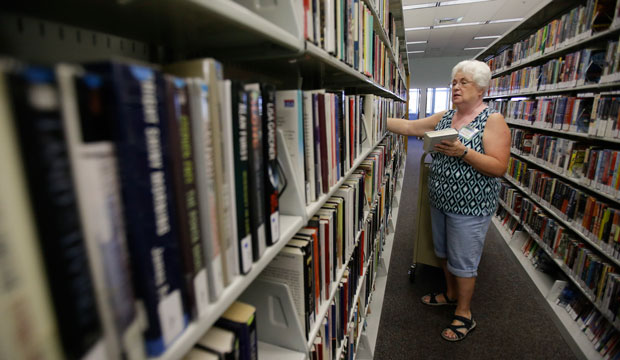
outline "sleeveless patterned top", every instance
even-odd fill
[[[498,178],[483,175],[462,159],[445,155],[440,153],[433,153],[433,159],[430,167],[429,184],[429,196],[431,204],[436,208],[444,212],[464,215],[483,216],[495,213],[500,186]],[[467,147],[484,154],[482,139],[487,120],[492,111],[487,106],[468,126],[479,130],[468,141],[459,133],[459,140]],[[439,130],[451,127],[455,110],[448,110],[434,129]]]

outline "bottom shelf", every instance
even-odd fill
[[[521,253],[520,249],[523,241],[519,241],[519,234],[522,232],[517,232],[513,237],[505,228],[495,216],[491,219],[493,224],[507,244],[511,252],[524,269],[544,298],[546,303],[554,314],[553,319],[564,338],[577,356],[584,359],[602,359],[602,357],[594,348],[592,344],[581,330],[575,321],[571,319],[565,309],[555,304],[553,299],[548,298],[555,281],[550,275],[541,272],[534,268],[531,262]]]

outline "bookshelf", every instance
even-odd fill
[[[71,0],[62,0],[53,4],[43,1],[3,4],[0,10],[0,34],[4,40],[0,46],[0,52],[25,62],[53,64],[60,62],[80,62],[119,57],[157,66],[195,58],[214,57],[223,63],[226,78],[255,79],[273,83],[278,88],[344,90],[349,94],[372,94],[401,103],[407,100],[407,75],[403,69],[408,69],[406,53],[396,53],[387,30],[379,20],[374,0],[363,0],[373,18],[372,33],[386,49],[378,58],[391,61],[395,77],[384,83],[369,74],[365,74],[350,63],[343,61],[316,43],[305,38],[303,1],[292,0],[279,1],[267,6],[260,6],[256,0],[184,0],[155,2],[140,0],[88,3]],[[293,237],[351,175],[383,139],[384,134],[379,141],[371,144],[365,143],[354,163],[341,179],[316,201],[302,208],[300,213],[281,213],[279,221],[280,240],[267,248],[262,256],[252,264],[251,271],[244,275],[235,275],[216,301],[208,304],[205,316],[193,320],[162,354],[151,359],[181,359],[234,301],[241,298],[257,282],[257,278]],[[308,359],[312,341],[319,330],[318,321],[308,340],[304,339],[305,347],[298,346],[301,339],[296,339],[295,344],[276,345],[259,339],[258,346],[261,359]],[[391,0],[388,7],[402,10],[401,0]],[[363,275],[357,290],[359,298],[366,274]],[[328,310],[326,305],[316,317],[322,319]],[[346,268],[346,263],[337,277],[339,282]],[[391,250],[392,233],[385,246]],[[405,35],[401,23],[396,32]],[[375,309],[373,314],[380,314],[380,302]],[[292,178],[290,163],[286,177]],[[287,155],[287,149],[277,149]]]
[[[601,221],[602,213],[613,214],[620,204],[620,198],[614,182],[604,182],[597,177],[588,178],[588,169],[579,171],[575,164],[574,150],[582,146],[593,154],[604,150],[612,155],[619,149],[620,140],[611,129],[615,129],[615,121],[608,121],[608,113],[602,114],[604,101],[615,101],[620,84],[614,62],[617,57],[615,45],[620,35],[617,1],[552,1],[542,4],[524,21],[476,55],[476,59],[486,62],[492,69],[491,87],[484,100],[504,115],[513,136],[509,169],[504,178],[509,184],[510,202],[502,201],[493,223],[504,238],[510,250],[545,298],[553,314],[559,329],[577,354],[587,359],[602,359],[601,338],[588,339],[583,333],[588,324],[575,322],[562,307],[556,305],[559,294],[568,284],[585,298],[616,332],[620,329],[620,324],[603,297],[603,291],[611,292],[615,286],[608,273],[595,278],[599,287],[592,284],[594,277],[584,276],[591,266],[610,266],[616,273],[620,267],[620,261],[615,252],[613,242],[608,242],[607,221]],[[521,247],[533,240],[568,283],[556,279],[535,269],[530,260],[524,256]],[[602,211],[582,214],[571,196],[578,193]],[[610,157],[606,161],[602,157],[590,165],[596,170],[601,166],[600,176],[608,171],[617,172]],[[585,265],[570,258],[575,254],[585,257],[596,260]],[[587,126],[576,128],[575,119],[588,119]],[[578,22],[579,15],[590,20]],[[567,254],[573,251],[572,244],[581,250]],[[592,69],[601,69],[595,75]],[[558,148],[545,147],[552,144]]]
[[[560,280],[555,280],[550,276],[535,269],[530,260],[524,256],[520,249],[524,242],[526,237],[522,232],[518,232],[511,234],[501,223],[495,215],[492,220],[493,224],[508,246],[508,250],[523,268],[545,300],[544,301],[552,311],[554,315],[553,319],[560,327],[565,329],[562,334],[575,353],[580,354],[580,358],[591,359],[602,359],[601,355],[596,352],[591,346],[589,341],[574,321],[570,319],[566,311],[562,308],[556,305],[550,297],[553,287],[556,282],[563,282]]]

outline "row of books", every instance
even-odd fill
[[[379,261],[386,238],[387,221],[380,216],[382,200],[380,200],[370,208],[359,237],[359,241],[356,248],[361,250],[353,253],[349,266],[345,271],[329,306],[325,317],[311,346],[311,355],[313,359],[354,359],[357,352],[360,337],[363,331],[368,308],[374,287]],[[387,195],[381,199],[387,199],[390,195]]]
[[[256,360],[259,358],[258,353],[258,340],[256,314],[256,308],[250,304],[244,303],[236,300],[222,315],[212,327],[202,336],[194,346],[182,359],[187,360]]]
[[[571,44],[575,42],[588,37],[595,33],[605,30],[617,24],[620,17],[618,13],[619,2],[612,0],[588,0],[584,5],[580,5],[568,11],[558,18],[551,21],[524,39],[514,44],[497,55],[485,61],[493,72],[501,71],[514,65],[518,65],[522,62],[528,61],[549,52]]]
[[[363,149],[377,143],[387,131],[387,117],[401,117],[403,113],[403,106],[394,100],[381,98],[375,95],[346,95],[342,92],[326,92],[322,90],[299,92],[295,94],[299,100],[287,110],[298,119],[279,126],[284,129],[286,142],[290,151],[299,191],[307,205],[317,200],[321,195],[329,192],[330,188],[340,180],[351,168]]]
[[[599,303],[599,307],[593,305],[592,301],[571,283],[565,283],[564,287],[560,289],[551,288],[552,296],[557,293],[557,298],[549,300],[565,309],[569,318],[576,322],[586,338],[591,342],[594,349],[607,359],[618,358],[619,349],[618,342],[620,334],[612,321],[618,311],[617,293],[618,289],[618,278],[615,272],[606,277],[605,292]],[[520,249],[525,257],[532,262],[533,267],[540,271],[553,274],[556,267],[545,249],[531,235],[527,235]],[[512,216],[506,208],[500,207],[496,214],[500,219],[504,219],[502,223],[507,229],[521,228],[519,220]],[[602,309],[607,309],[604,316]]]
[[[402,69],[402,64],[395,64],[387,52],[391,50],[388,44],[383,43],[374,28],[374,18],[370,9],[363,0],[327,0],[323,1],[315,0],[304,0],[304,32],[305,38],[365,75],[370,77],[377,83],[404,98],[405,85],[398,73],[399,65]],[[381,14],[388,9],[382,6]],[[384,16],[387,22],[388,16]]]
[[[512,99],[508,101],[490,101],[489,106],[504,115],[507,121],[538,128],[559,130],[565,132],[589,135],[604,138],[620,138],[620,114],[618,110],[620,106],[620,98],[617,92],[603,92],[594,94],[579,94],[575,96],[545,96],[532,99]]]
[[[602,314],[596,307],[592,306],[591,302],[571,284],[567,284],[562,290],[556,300],[554,300],[555,304],[565,309],[570,318],[575,321],[588,340],[592,343],[595,350],[600,354],[602,359],[620,359],[620,333]],[[618,285],[614,285],[614,290],[610,298],[617,298],[618,292]]]
[[[489,96],[514,95],[531,92],[564,89],[569,89],[580,86],[595,84],[601,84],[620,80],[620,68],[617,60],[618,40],[607,42],[607,47],[589,47],[546,61],[544,64],[526,67],[492,79],[487,94]]]
[[[578,141],[535,133],[526,130],[511,128],[513,151],[537,164],[545,166],[560,174],[581,184],[609,195],[614,198],[620,198],[620,178],[618,174],[620,166],[620,157],[618,151],[584,143]]]
[[[188,324],[207,315],[226,287],[251,270],[253,262],[261,258],[266,248],[279,240],[279,193],[283,190],[283,174],[278,169],[279,152],[276,131],[288,132],[288,127],[303,126],[297,113],[291,114],[290,108],[301,109],[301,90],[277,90],[269,84],[249,83],[224,79],[222,65],[214,59],[201,59],[168,65],[164,72],[148,66],[119,61],[111,61],[81,65],[60,64],[54,68],[32,66],[9,60],[3,61],[0,74],[3,147],[2,195],[0,199],[4,254],[21,261],[1,259],[2,269],[12,269],[20,277],[13,288],[0,291],[3,306],[18,304],[37,317],[17,323],[3,322],[8,338],[2,340],[8,358],[19,358],[22,353],[45,353],[48,358],[79,358],[96,350],[107,358],[125,357],[135,359],[160,355],[181,335]],[[28,328],[32,338],[27,339],[28,346],[14,338],[19,328]],[[135,301],[143,305],[145,320],[136,309]],[[334,123],[341,121],[343,111],[332,117]],[[13,307],[2,308],[3,315],[16,311]]]
[[[22,199],[32,210],[31,219],[42,257],[54,315],[50,321],[58,326],[65,357],[81,357],[103,333],[109,358],[131,354],[143,358],[145,341],[147,356],[159,355],[180,335],[191,320],[203,317],[237,275],[247,273],[266,248],[279,240],[278,183],[275,131],[276,90],[267,84],[233,82],[223,78],[221,65],[211,58],[169,65],[168,71],[185,77],[165,74],[151,67],[115,61],[78,65],[58,65],[55,69],[5,62],[2,77],[6,92],[1,97],[7,113],[2,125],[18,139],[9,152],[25,170],[21,181],[26,189]],[[134,298],[144,305],[147,326],[142,333],[129,326],[137,321]],[[3,197],[3,207],[15,206]],[[131,346],[127,345],[128,330],[133,338]]]
[[[297,310],[304,309],[298,314],[301,325],[308,335],[315,322],[314,317],[319,313],[319,309],[330,299],[337,283],[338,274],[349,261],[356,250],[360,251],[356,258],[366,259],[374,247],[374,238],[364,239],[364,232],[360,233],[365,227],[365,213],[373,209],[375,221],[386,221],[391,207],[391,198],[394,192],[393,188],[388,182],[389,176],[395,169],[390,165],[399,154],[393,150],[392,139],[385,139],[354,172],[315,215],[309,220],[308,225],[297,234],[266,268],[260,276],[268,280],[283,281],[300,296],[306,290],[306,297],[294,297]],[[360,266],[354,268],[361,272]],[[372,234],[378,230],[373,228]],[[303,241],[298,244],[295,240]]]
[[[507,207],[518,216],[524,229],[537,241],[539,246],[544,246],[551,255],[557,259],[566,267],[565,271],[590,294],[591,300],[606,310],[611,308],[614,318],[617,314],[617,307],[620,303],[619,299],[605,300],[604,296],[607,290],[610,276],[617,271],[616,267],[603,259],[585,243],[581,241],[568,229],[544,211],[535,203],[526,197],[522,197],[520,201],[516,199],[521,196],[518,190],[504,184],[507,188],[504,193],[506,198],[516,197],[512,205],[519,204],[518,209]],[[523,250],[527,248],[525,243]]]
[[[578,189],[555,178],[543,171],[530,169],[522,170],[528,166],[516,159],[511,158],[510,163],[511,173],[516,168],[520,168],[522,181],[521,183],[539,203],[546,206],[563,220],[571,226],[571,230],[578,233],[600,247],[603,253],[614,259],[620,259],[619,233],[620,212],[615,208]]]

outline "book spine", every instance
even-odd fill
[[[236,206],[237,216],[237,230],[239,241],[239,252],[240,256],[241,272],[245,274],[250,271],[252,264],[252,236],[250,222],[250,203],[249,184],[248,121],[248,98],[247,94],[239,83],[235,82],[232,84],[233,130],[233,145],[234,149]]]
[[[50,69],[30,67],[21,72],[10,75],[14,113],[19,142],[27,176],[27,183],[31,199],[39,241],[44,257],[45,272],[50,289],[61,341],[65,357],[73,359],[81,358],[101,339],[102,333],[88,261],[84,237],[82,229],[63,129],[59,103],[59,95],[54,74]],[[52,101],[38,101],[45,98]]]
[[[269,246],[275,243],[280,239],[279,230],[280,226],[279,221],[279,207],[278,196],[279,176],[277,160],[276,119],[276,94],[274,85],[265,85],[261,87],[262,104],[263,102],[262,124],[264,131],[263,153],[264,157],[264,174],[265,218],[266,241]],[[298,106],[301,106],[301,102]]]
[[[98,75],[86,73],[81,68],[68,65],[59,65],[56,71],[62,96],[63,119],[76,189],[78,202],[97,300],[105,335],[107,349],[110,355],[119,357],[123,354],[131,359],[144,358],[143,341],[137,320],[124,223],[116,156],[110,132],[110,123],[109,114],[98,102],[104,95],[101,79]]]
[[[192,129],[195,136],[193,146],[196,159],[196,169],[201,229],[203,230],[203,242],[207,267],[209,295],[211,301],[217,301],[224,287],[224,279],[222,255],[219,240],[219,228],[217,220],[213,156],[213,149],[211,139],[211,123],[208,110],[208,94],[209,88],[202,79],[188,80],[190,87],[190,100]]]
[[[194,156],[192,146],[193,141],[191,127],[189,109],[189,96],[187,83],[183,79],[170,76],[165,76],[165,84],[167,116],[166,123],[170,134],[169,141],[173,185],[178,227],[178,238],[180,250],[182,256],[183,276],[187,293],[187,308],[192,310],[192,318],[199,318],[205,314],[208,301],[207,279],[202,236],[200,225],[200,215],[198,205]]]
[[[163,79],[157,71],[141,66],[112,62],[89,65],[89,69],[101,75],[108,93],[114,113],[113,135],[117,148],[127,236],[133,269],[134,282],[138,297],[145,307],[148,324],[144,334],[148,356],[156,356],[162,353],[184,329],[188,321],[188,313],[184,305],[185,289],[183,285],[174,209],[172,205],[171,176],[169,153],[169,138],[163,106]]]
[[[41,249],[38,243],[33,214],[27,189],[22,160],[16,140],[16,131],[12,117],[6,74],[0,72],[0,161],[3,169],[0,173],[0,250],[0,313],[4,315],[0,327],[0,359],[43,359],[56,360],[62,358],[59,336],[50,295],[44,274]]]
[[[262,109],[262,105],[260,101],[260,90],[258,84],[248,84],[245,88],[248,93],[248,124],[249,134],[248,139],[249,161],[249,170],[250,220],[252,236],[252,243],[253,257],[255,261],[260,259],[266,248],[266,233],[264,220],[265,207],[263,183],[264,176],[263,155],[262,151],[263,147],[263,136],[261,115]]]

